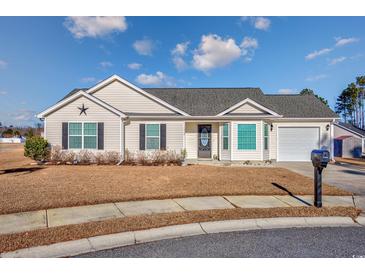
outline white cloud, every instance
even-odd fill
[[[0,95],[4,95],[2,96],[7,95],[7,92],[5,91],[0,91]]]
[[[342,46],[349,44],[351,44],[359,41],[359,39],[354,37],[346,38],[339,37],[335,38],[336,42],[335,46],[339,47]]]
[[[151,85],[170,86],[175,86],[175,82],[174,78],[168,76],[162,72],[158,71],[157,70],[156,74],[141,74],[137,76],[136,80],[139,84],[146,85]]]
[[[320,74],[318,75],[310,76],[306,78],[306,81],[316,81],[327,78],[328,76],[325,74]]]
[[[240,47],[236,44],[235,40],[231,38],[223,39],[217,35],[210,34],[208,35],[203,35],[199,47],[195,51],[193,57],[193,65],[196,69],[204,71],[208,71],[215,68],[225,66],[229,64],[237,59],[241,56],[241,51]]]
[[[114,32],[124,32],[127,28],[127,23],[125,17],[119,16],[89,16],[91,17],[83,16],[73,16],[71,17],[67,17],[63,25],[72,33],[75,38],[80,39],[86,37],[90,37],[94,38],[101,37],[108,35]]]
[[[262,17],[257,17],[255,20],[254,24],[255,28],[261,30],[266,30],[264,31],[268,30],[271,24],[271,22],[268,18]]]
[[[186,52],[188,48],[188,46],[190,42],[184,42],[182,43],[178,43],[175,47],[171,52],[172,58],[172,60],[176,68],[176,69],[180,71],[186,69],[188,66],[183,57],[186,55]]]
[[[190,42],[188,40],[187,42],[179,43],[178,43],[172,51],[172,54],[175,55],[185,55],[186,52],[188,48],[188,46]]]
[[[312,52],[305,56],[306,61],[307,60],[311,60],[316,58],[317,57],[322,55],[327,54],[333,50],[334,49],[329,48],[325,48],[317,51]]]
[[[3,69],[7,68],[8,63],[5,61],[0,59],[0,69]]]
[[[100,61],[100,66],[102,69],[106,69],[112,67],[113,65],[111,62],[107,61],[102,61],[101,63]]]
[[[141,68],[142,66],[142,64],[138,63],[130,63],[129,65],[128,63],[128,68],[133,70],[137,70]]]
[[[95,77],[84,77],[80,79],[80,82],[85,83],[90,83],[95,82],[97,81]]]
[[[265,17],[246,16],[245,16],[243,16],[242,18],[241,16],[241,21],[249,21],[251,25],[253,25],[256,29],[263,30],[267,31],[270,27],[271,25],[271,20]]]
[[[36,113],[37,112],[30,110],[22,109],[15,113],[14,116],[14,120],[17,121],[33,121],[35,119],[34,116]]]
[[[346,60],[348,58],[343,56],[341,57],[335,58],[330,60],[329,65],[334,65],[342,62]]]
[[[244,59],[246,62],[250,62],[252,59],[254,55],[255,51],[258,47],[258,43],[257,39],[249,37],[244,37],[244,38],[240,45],[241,49],[241,53],[244,57]]]
[[[297,91],[293,89],[287,88],[283,88],[285,89],[279,89],[278,92],[280,94],[293,94],[297,93]]]
[[[138,54],[148,56],[148,55],[152,55],[152,52],[154,48],[154,44],[152,40],[145,38],[144,39],[135,41],[133,44],[133,48],[137,51]]]

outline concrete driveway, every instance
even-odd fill
[[[343,164],[337,163],[335,164],[330,164],[323,172],[323,182],[354,193],[357,197],[355,198],[355,202],[357,206],[361,208],[365,211],[365,167],[357,166],[349,164]],[[313,178],[313,167],[311,162],[278,162],[275,166],[286,168],[290,170],[308,177]]]

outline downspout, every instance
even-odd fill
[[[120,159],[118,163],[115,165],[119,165],[118,166],[122,164],[124,160],[125,152],[125,123],[127,118],[121,118],[120,121]]]

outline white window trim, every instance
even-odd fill
[[[257,124],[255,123],[238,123],[236,124],[237,128],[236,131],[237,145],[236,150],[239,151],[256,151],[258,150],[257,133]],[[255,149],[239,149],[238,146],[239,142],[238,141],[238,136],[239,132],[238,129],[239,125],[255,125]]]
[[[77,151],[84,150],[90,150],[95,151],[93,150],[98,150],[98,122],[94,121],[69,121],[68,124],[68,150],[73,150]],[[70,123],[81,123],[81,135],[71,135],[72,136],[81,136],[81,148],[70,148],[70,127]],[[84,136],[96,136],[96,148],[84,148]],[[96,135],[84,135],[84,123],[95,123],[96,125]]]
[[[161,146],[161,123],[158,123],[152,122],[150,123],[146,123],[145,126],[145,150],[148,151],[153,151],[160,150]],[[159,144],[157,149],[148,149],[147,146],[147,137],[148,139],[147,132],[147,125],[158,125],[159,129],[158,131],[159,133],[158,140],[159,138]],[[156,138],[156,136],[150,136],[150,138]]]
[[[227,151],[230,149],[230,124],[228,123],[223,123],[222,132],[222,150]],[[224,145],[224,138],[227,138],[228,140],[228,146],[225,150]],[[226,137],[224,134],[224,126],[227,125],[228,129],[227,133],[229,134]]]

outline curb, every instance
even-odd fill
[[[218,221],[197,223],[169,226],[131,232],[125,232],[113,234],[91,237],[78,240],[63,242],[49,245],[26,248],[0,254],[1,258],[41,258],[66,257],[113,248],[167,239],[187,237],[197,235],[227,232],[257,230],[285,228],[320,227],[361,227],[365,225],[365,217],[358,217],[355,222],[349,217],[281,217],[277,218],[243,219],[236,220]]]

